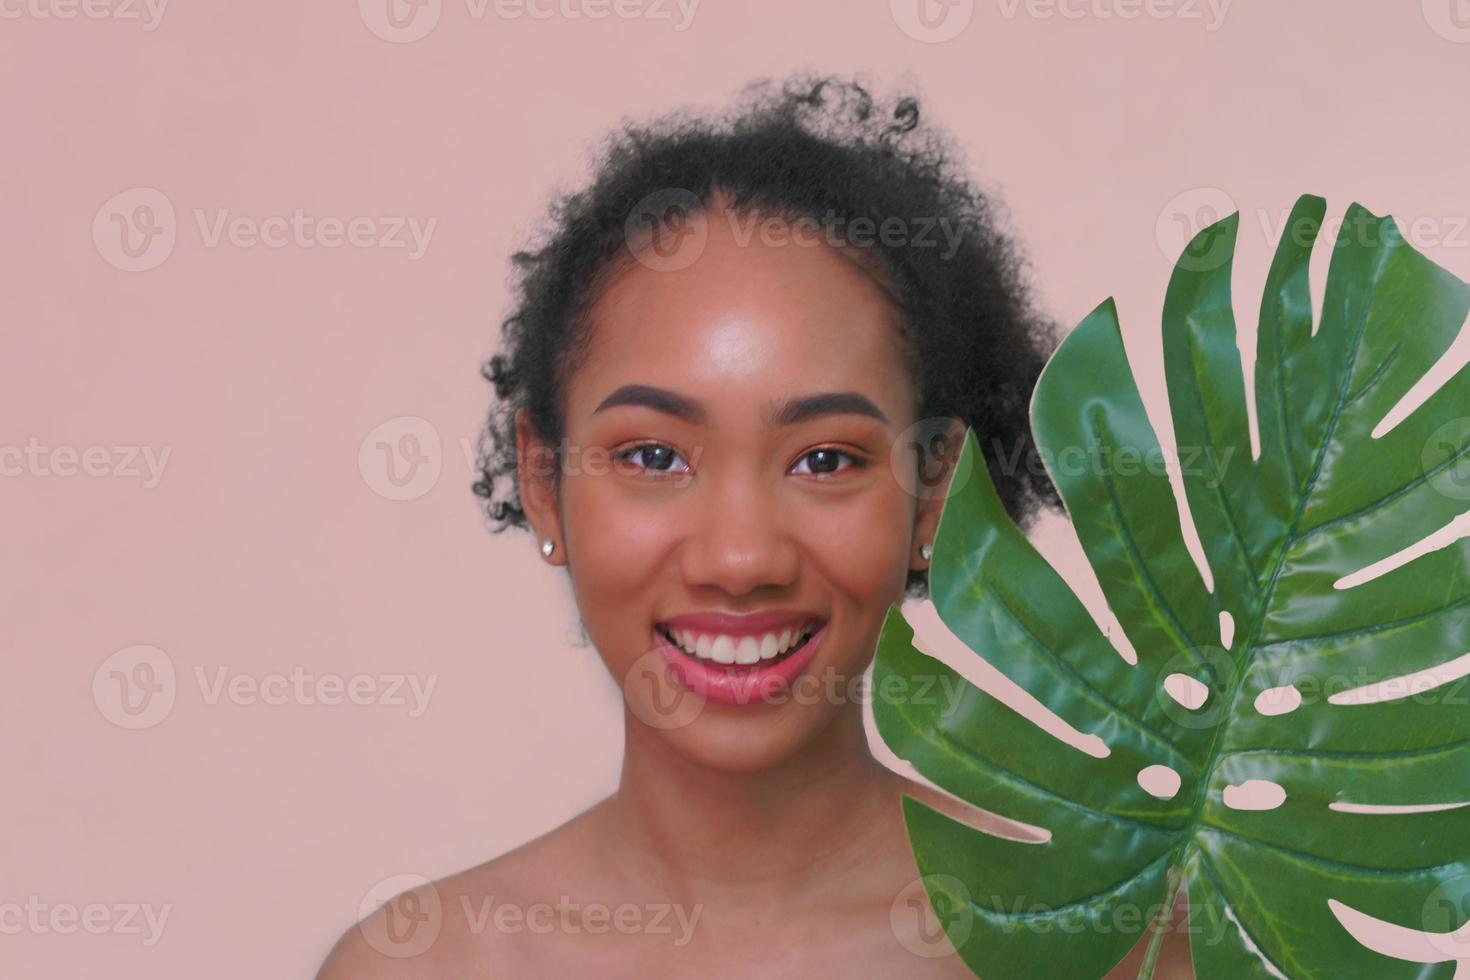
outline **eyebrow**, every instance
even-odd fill
[[[796,425],[815,418],[839,414],[856,414],[870,417],[886,424],[889,419],[870,398],[855,391],[821,393],[770,403],[767,409],[767,417],[772,424],[780,426]],[[702,404],[670,390],[642,384],[629,384],[618,388],[598,405],[593,414],[617,406],[629,405],[646,407],[672,416],[690,424],[704,424],[709,416]]]

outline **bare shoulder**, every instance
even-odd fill
[[[375,911],[346,930],[336,942],[317,975],[317,980],[417,980],[427,978],[515,975],[543,964],[547,944],[529,944],[515,919],[520,910],[547,893],[573,891],[589,823],[600,804],[555,829],[500,856],[444,878],[407,889],[383,902]]]

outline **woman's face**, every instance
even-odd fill
[[[900,349],[895,311],[869,277],[836,249],[808,239],[751,234],[752,220],[719,211],[694,218],[704,246],[693,263],[629,262],[593,305],[591,346],[566,388],[565,460],[558,500],[546,484],[522,478],[522,498],[539,535],[559,542],[553,560],[566,561],[586,632],[624,692],[630,710],[684,756],[715,768],[749,771],[770,767],[794,754],[843,712],[861,712],[862,678],[889,605],[902,600],[909,569],[924,567],[917,548],[932,538],[940,500],[910,493],[890,462],[896,444],[916,420],[917,395]],[[713,614],[774,614],[775,621],[717,621]],[[781,648],[814,622],[818,629],[804,645],[784,654]],[[805,398],[842,396],[795,414]]]

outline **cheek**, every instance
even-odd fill
[[[672,539],[667,516],[654,507],[641,506],[618,493],[609,479],[597,476],[571,476],[564,479],[562,491],[563,530],[577,602],[591,639],[610,657],[617,652],[598,641],[629,634],[616,632],[635,625],[640,629],[647,624],[650,598],[657,594],[648,588],[666,566]]]
[[[840,506],[813,508],[801,523],[804,551],[819,566],[815,571],[836,594],[832,598],[849,606],[842,614],[880,624],[890,602],[901,601],[908,574],[908,546],[912,531],[912,501],[896,486],[889,492],[864,494]]]

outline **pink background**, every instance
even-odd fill
[[[1167,440],[1157,313],[1185,224],[1240,207],[1237,310],[1252,322],[1275,228],[1300,192],[1322,193],[1336,216],[1352,201],[1392,214],[1434,260],[1470,279],[1470,131],[1464,124],[1470,60],[1470,3],[1235,2],[1220,21],[1204,1],[1125,21],[1111,0],[962,2],[943,41],[914,28],[913,1],[703,0],[688,21],[672,1],[630,18],[500,16],[464,0],[424,0],[418,41],[395,37],[375,2],[169,3],[157,20],[140,1],[94,0],[91,18],[68,0],[0,2],[3,342],[0,346],[0,447],[38,446],[39,461],[0,479],[3,800],[0,902],[171,906],[162,935],[0,934],[0,974],[9,977],[308,977],[377,882],[406,872],[434,877],[509,850],[611,791],[620,754],[618,692],[590,649],[577,649],[569,590],[525,535],[486,533],[466,456],[491,390],[476,374],[507,307],[508,254],[537,226],[554,189],[579,183],[593,142],[620,120],[681,105],[720,106],[748,79],[803,68],[865,73],[881,87],[908,82],[968,152],[971,169],[1004,195],[1050,311],[1070,325],[1113,294],[1157,427]],[[427,705],[270,703],[209,688],[222,667],[227,677],[413,675],[434,685]],[[210,235],[221,208],[231,217],[409,218],[430,232],[424,252],[288,236],[281,247]],[[136,730],[111,692],[111,667],[133,678],[138,645],[175,700]],[[1097,608],[1097,589],[1064,522],[1048,521],[1037,540]],[[376,446],[415,447],[427,460],[405,487],[391,482]],[[150,221],[167,233],[131,259],[113,221]],[[937,653],[955,658],[924,609],[908,610]],[[93,455],[94,474],[67,475],[66,447]],[[168,455],[155,486],[134,450]]]

